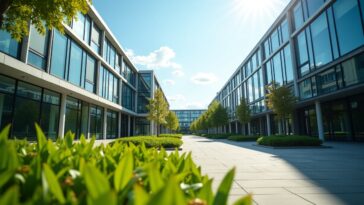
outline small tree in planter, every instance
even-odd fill
[[[266,102],[269,109],[270,109],[276,114],[282,128],[282,123],[283,125],[284,130],[288,130],[287,124],[282,122],[289,118],[290,118],[293,112],[296,101],[296,98],[292,93],[290,89],[284,86],[280,86],[274,83],[273,84],[267,87],[268,93],[266,96],[267,97]]]
[[[237,108],[236,111],[236,115],[240,123],[243,125],[250,122],[251,118],[251,111],[247,103],[246,102],[245,98],[241,98],[240,100],[240,104]]]
[[[163,92],[159,89],[157,89],[154,94],[154,98],[149,100],[149,104],[147,106],[148,112],[149,110],[147,119],[156,123],[157,127],[157,136],[159,136],[160,132],[160,125],[162,125],[166,123],[166,116],[168,115],[169,111],[168,104],[164,97]]]
[[[169,111],[168,115],[166,117],[166,122],[165,126],[173,132],[176,132],[174,131],[178,130],[179,126],[179,121],[175,113],[176,112],[170,111]]]

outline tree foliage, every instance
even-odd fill
[[[284,119],[290,116],[293,112],[296,101],[296,98],[292,93],[290,89],[284,86],[278,86],[277,84],[273,84],[267,87],[268,93],[266,96],[267,97],[266,102],[269,109],[270,109],[277,115],[278,119]]]
[[[217,128],[215,127],[226,125],[228,122],[228,115],[226,109],[217,101],[213,101],[208,108],[209,109],[205,112],[197,119],[191,124],[190,129],[192,131],[201,131],[206,130],[210,128]]]
[[[236,111],[236,115],[240,123],[244,124],[250,122],[251,116],[251,111],[247,103],[246,102],[245,98],[241,98],[240,101],[240,105],[238,106],[237,107]]]
[[[13,38],[19,41],[25,36],[29,35],[29,21],[33,24],[40,34],[45,34],[46,28],[51,29],[55,28],[63,33],[64,29],[62,22],[66,22],[68,24],[75,18],[78,12],[87,13],[91,0],[0,0],[0,28],[9,32]]]
[[[176,131],[179,127],[179,121],[177,116],[174,111],[169,111],[168,115],[166,117],[166,122],[165,126],[169,129],[173,131]]]
[[[166,118],[169,112],[169,107],[167,102],[165,98],[161,89],[157,89],[154,93],[154,98],[150,99],[149,100],[149,104],[147,105],[148,113],[148,120],[155,122],[157,126],[157,136],[159,136],[159,126],[163,124],[166,124]]]

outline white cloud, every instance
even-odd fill
[[[165,83],[168,87],[168,85],[171,86],[175,85],[175,81],[170,79],[166,79],[165,81],[164,79],[164,85]]]
[[[163,46],[158,49],[152,52],[145,56],[141,56],[135,55],[134,51],[130,49],[127,49],[126,53],[133,63],[144,66],[149,69],[167,68],[178,69],[182,69],[181,65],[173,61],[174,57],[175,58],[176,54],[173,49],[170,48],[166,46]]]
[[[200,72],[191,77],[191,81],[196,84],[204,85],[211,84],[217,81],[218,78],[214,75],[216,74],[210,73],[206,73]]]
[[[186,74],[180,69],[175,69],[172,73],[173,76],[180,77],[184,76]]]

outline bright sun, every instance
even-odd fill
[[[266,18],[270,18],[276,14],[278,9],[278,8],[282,6],[283,2],[282,0],[232,0],[233,2],[232,8],[232,12],[244,21],[259,21]]]

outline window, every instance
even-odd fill
[[[334,91],[337,90],[336,77],[336,73],[335,68],[333,68],[321,73],[316,76],[317,87],[317,91],[319,95],[329,93]]]
[[[280,43],[279,45],[279,37],[277,29],[276,31],[275,29],[271,36],[272,50],[272,52],[276,51],[279,47]]]
[[[90,40],[91,21],[89,17],[86,15],[81,14],[83,13],[78,13],[77,17],[77,21],[76,19],[74,19],[72,27],[78,37],[83,40],[88,44],[89,44]]]
[[[334,3],[333,8],[334,12],[334,16],[336,24],[337,33],[339,44],[340,51],[341,55],[343,55],[364,44],[364,37],[363,32],[357,0],[339,0]]]
[[[271,84],[273,80],[271,66],[271,62],[269,61],[265,64],[266,70],[267,84]]]
[[[103,66],[100,68],[99,83],[99,95],[104,98],[109,100],[115,103],[119,103],[119,88],[118,90],[119,79],[115,76],[109,71],[104,67]]]
[[[285,63],[286,77],[286,83],[288,83],[292,82],[294,78],[293,73],[293,66],[291,56],[291,52],[290,45],[287,45],[284,49],[284,59]]]
[[[40,107],[42,90],[38,87],[27,83],[22,82],[18,82],[17,90],[16,94],[14,114],[13,123],[13,135],[18,138],[22,138],[35,139],[35,135],[36,135],[34,126],[34,122],[39,122]]]
[[[0,75],[0,127],[1,131],[7,125],[12,123],[12,118],[13,102],[13,98],[15,90],[15,80],[4,76]]]
[[[18,58],[19,56],[19,45],[20,45],[16,40],[12,39],[10,34],[7,32],[3,30],[0,30],[0,52],[3,52],[15,58]]]
[[[273,63],[275,78],[275,83],[280,84],[278,85],[283,85],[283,79],[282,70],[282,66],[280,57],[280,53],[277,53],[273,58]]]
[[[91,46],[94,51],[99,54],[100,52],[100,32],[101,34],[100,30],[94,22],[92,29]]]
[[[296,30],[302,26],[304,22],[302,7],[301,1],[300,1],[294,6],[293,10],[294,24],[295,30]]]
[[[31,25],[29,41],[29,46],[28,63],[36,67],[44,70],[46,66],[47,60],[48,40],[48,34],[49,34],[48,30],[47,30],[45,35],[40,34],[33,25]]]
[[[311,78],[309,78],[303,81],[299,84],[300,96],[301,99],[305,99],[310,98],[312,97],[311,82]]]
[[[281,24],[281,34],[282,32],[281,38],[281,42],[284,43],[288,41],[289,39],[289,29],[287,19],[284,19],[282,23]]]
[[[109,111],[108,109],[107,114],[107,134],[106,138],[109,139],[114,139],[118,137],[118,113],[113,111]]]
[[[264,43],[264,49],[265,59],[267,59],[270,55],[270,48],[269,44],[270,46],[269,41],[269,37]]]
[[[52,52],[51,67],[51,74],[52,74],[63,79],[65,78],[66,61],[67,49],[67,37],[62,35],[56,30],[55,29],[53,40]]]
[[[311,25],[312,42],[314,54],[315,66],[319,67],[328,63],[332,61],[332,57],[330,41],[329,31],[326,18],[326,13],[324,13],[318,17]]]
[[[60,94],[44,89],[43,95],[43,99],[40,124],[45,135],[55,141],[58,135],[59,118],[60,112]]]
[[[100,106],[91,105],[90,110],[90,131],[91,137],[95,136],[97,140],[98,139],[102,139],[103,137],[103,108],[99,107]]]
[[[311,16],[324,4],[324,0],[306,0],[307,4],[308,12],[309,16]]]
[[[343,70],[345,86],[348,86],[356,84],[364,81],[364,54],[362,54],[342,63],[342,70]]]
[[[82,61],[82,50],[76,43],[72,42],[71,47],[69,72],[68,77],[69,75],[69,81],[74,84],[76,85],[80,85],[81,81],[81,77]]]
[[[134,103],[135,101],[135,92],[132,90],[133,89],[126,84],[124,82],[123,85],[122,90],[123,88],[122,95],[122,106],[128,109],[133,111],[135,107]]]
[[[85,89],[89,91],[94,93],[95,91],[95,73],[96,63],[94,58],[89,55],[87,55],[86,68],[86,76]]]
[[[66,104],[66,108],[65,127],[65,132],[66,132],[70,131],[78,136],[78,130],[80,118],[81,109],[80,106],[81,104],[79,100],[71,97],[67,97]]]

